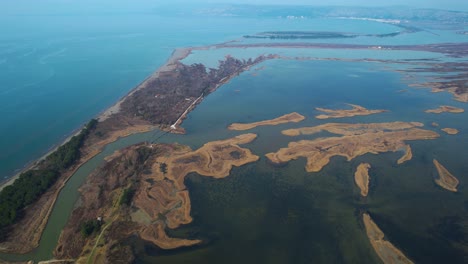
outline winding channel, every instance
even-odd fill
[[[90,173],[103,163],[104,158],[116,151],[125,147],[149,140],[154,135],[155,131],[143,133],[134,134],[116,141],[107,145],[103,151],[85,163],[75,172],[60,192],[43,233],[38,247],[30,253],[24,254],[12,254],[0,253],[0,260],[9,261],[27,261],[32,260],[36,262],[41,261],[49,260],[54,258],[53,253],[56,246],[62,230],[65,226],[74,208],[75,203],[79,197],[79,187],[83,184]]]

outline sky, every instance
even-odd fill
[[[173,4],[177,5],[188,4],[196,5],[202,3],[216,3],[259,4],[270,4],[279,5],[283,4],[294,5],[332,5],[355,6],[378,6],[401,5],[424,8],[437,8],[449,10],[468,11],[468,0],[372,0],[272,0],[39,0],[16,0],[12,1],[8,0],[0,0],[0,14],[7,14],[11,15],[22,14],[35,14],[72,11],[77,12],[81,11],[86,12],[92,11],[96,12],[108,10],[119,10],[138,11],[154,7],[158,5],[164,5]]]

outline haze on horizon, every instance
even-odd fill
[[[0,14],[8,15],[61,13],[76,12],[95,12],[118,11],[140,11],[150,9],[162,5],[166,6],[171,5],[177,6],[184,5],[223,4],[244,4],[267,5],[297,5],[320,6],[364,6],[373,7],[396,6],[406,6],[414,8],[433,8],[458,11],[468,11],[468,1],[464,2],[460,0],[447,0],[443,1],[437,0],[394,0],[390,2],[386,0],[376,0],[372,1],[366,0],[330,0],[325,3],[323,1],[291,0],[286,2],[282,0],[258,0],[254,1],[248,0],[175,0],[169,1],[133,0],[83,0],[79,1],[75,0],[45,0],[41,1],[29,0],[18,0],[14,1],[0,1]]]

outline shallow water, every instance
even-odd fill
[[[436,263],[448,259],[462,264],[468,233],[467,224],[466,163],[462,158],[468,143],[466,114],[425,114],[424,110],[447,104],[467,109],[466,105],[452,100],[449,93],[432,94],[428,89],[412,89],[402,82],[400,73],[390,72],[384,64],[358,62],[270,60],[242,74],[203,100],[183,123],[188,135],[166,135],[160,142],[177,142],[197,148],[207,142],[234,136],[243,132],[228,131],[225,127],[234,122],[252,122],[272,118],[295,111],[307,117],[302,123],[257,128],[250,131],[258,134],[260,138],[246,146],[263,158],[257,163],[234,169],[228,178],[216,180],[192,174],[187,180],[192,202],[193,223],[171,232],[174,236],[201,238],[206,242],[197,247],[172,251],[162,251],[133,240],[141,262],[176,263],[213,263],[266,262],[270,263],[341,262],[375,262],[377,257],[371,248],[360,221],[360,213],[368,210],[389,239],[415,262]],[[22,58],[34,57],[35,64],[22,60],[9,74],[10,90],[2,88],[0,92],[12,97],[0,97],[5,103],[0,105],[8,118],[0,129],[5,140],[13,135],[23,140],[11,140],[4,146],[9,159],[1,158],[1,169],[7,172],[42,152],[70,131],[109,105],[163,62],[175,46],[210,44],[231,38],[246,29],[232,29],[231,36],[212,28],[192,33],[205,35],[206,39],[195,41],[181,33],[182,22],[166,21],[178,33],[168,40],[160,40],[160,32],[147,33],[153,28],[146,23],[160,21],[150,16],[145,22],[141,32],[129,26],[127,34],[111,34],[105,37],[85,36],[48,40],[46,47],[7,44],[1,55]],[[441,138],[433,141],[410,142],[414,156],[413,160],[401,166],[394,165],[402,153],[366,155],[350,162],[337,157],[319,173],[305,173],[303,160],[291,162],[286,167],[274,167],[267,163],[264,154],[285,146],[288,142],[311,137],[294,138],[282,136],[279,131],[287,128],[317,125],[327,122],[313,118],[318,114],[314,107],[343,108],[347,102],[370,108],[391,110],[380,115],[333,120],[339,122],[419,121],[425,123],[427,129],[438,130],[429,126],[434,121],[445,127],[456,127],[462,132],[456,136],[441,134]],[[78,196],[77,189],[91,172],[103,162],[103,158],[117,149],[153,138],[155,132],[130,136],[111,144],[100,154],[80,168],[61,193],[38,249],[24,256],[0,255],[4,259],[43,260],[51,258],[53,249]],[[460,179],[459,193],[454,194],[441,189],[433,181],[435,171],[432,165],[432,158],[436,158]],[[363,161],[372,163],[370,193],[368,199],[361,198],[352,178],[356,166]],[[249,30],[254,32],[276,27],[305,29],[310,25],[305,22],[285,22],[281,20],[270,20]],[[343,51],[324,51],[317,56],[344,56]],[[30,67],[31,79],[19,77],[24,67]],[[214,63],[223,51],[208,57],[207,63]],[[423,57],[434,54],[411,53],[410,56]],[[201,53],[194,53],[194,63],[200,58]],[[37,109],[44,102],[49,102],[48,107]],[[109,30],[107,23],[103,23],[101,30]],[[96,56],[103,58],[103,62],[95,63]],[[349,56],[368,56],[361,52]],[[208,18],[199,23],[213,23]],[[14,101],[15,96],[28,99]],[[18,36],[16,41],[23,41],[24,36]],[[30,120],[32,111],[38,116]],[[240,19],[241,26],[248,23]],[[293,54],[307,52],[295,50]],[[404,93],[398,93],[402,89],[409,89]],[[70,83],[74,88],[63,86]]]

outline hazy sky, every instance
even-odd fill
[[[463,10],[468,11],[468,0],[372,0],[278,0],[163,0],[165,1],[157,0],[0,0],[0,14],[40,13],[47,12],[61,12],[69,10],[72,11],[89,11],[122,10],[142,10],[163,4],[177,4],[220,3],[257,4],[288,4],[292,5],[296,4],[317,5],[340,5],[379,6],[402,5],[425,8],[437,8],[455,10]]]

